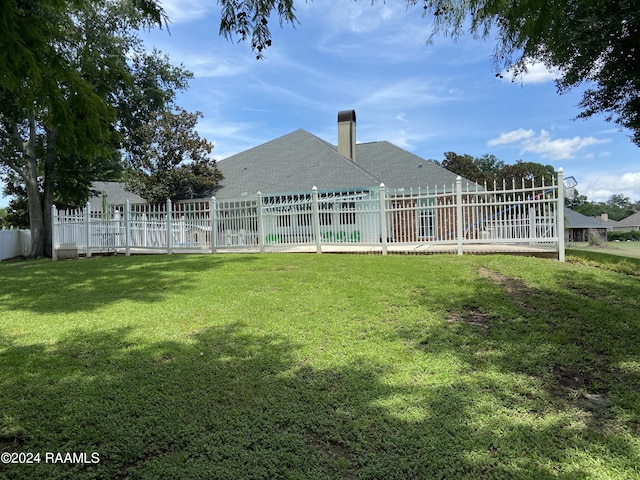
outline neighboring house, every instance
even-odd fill
[[[614,221],[591,217],[584,215],[565,207],[565,241],[570,242],[587,242],[589,239],[589,235],[595,233],[601,240],[606,241],[607,237],[606,231],[612,229]]]
[[[618,231],[624,232],[635,231],[640,230],[640,212],[636,212],[636,213],[617,222],[617,223],[613,228],[613,230]]]

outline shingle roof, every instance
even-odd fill
[[[640,225],[640,212],[639,212],[634,213],[634,214],[619,221],[618,222],[617,226],[632,227],[639,227]]]
[[[356,145],[356,163],[338,153],[337,147],[300,128],[293,132],[220,161],[218,165],[225,178],[215,192],[217,198],[230,198],[260,192],[264,194],[308,192],[315,185],[320,191],[377,187],[382,183],[391,188],[442,188],[445,184],[449,189],[455,182],[457,175],[421,158],[386,141],[361,144]]]
[[[609,227],[606,223],[601,220],[596,218],[583,215],[568,208],[564,208],[565,218],[565,228],[594,228],[605,229]]]
[[[144,199],[135,193],[125,190],[123,183],[117,182],[110,182],[94,181],[91,185],[91,190],[97,192],[97,195],[91,196],[89,200],[92,206],[92,210],[97,211],[101,211],[102,207],[102,192],[106,192],[108,203],[112,205],[120,205],[125,204],[128,199],[130,203],[147,203]]]
[[[388,187],[393,188],[416,189],[435,188],[451,190],[456,181],[458,175],[386,141],[375,142],[356,145],[356,156],[357,164],[375,176]]]
[[[320,190],[328,190],[346,188],[370,187],[380,185],[378,179],[368,173],[345,157],[341,155],[329,144],[304,130],[300,129],[293,132],[220,161],[218,165],[225,178],[215,193],[216,197],[225,198],[257,193],[258,190],[264,194],[279,193],[297,193],[310,191],[314,185]]]

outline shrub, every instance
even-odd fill
[[[607,239],[610,241],[640,241],[640,230],[635,230],[637,231],[623,232],[615,231],[611,231],[607,232]]]

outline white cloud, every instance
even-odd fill
[[[526,71],[515,77],[510,71],[503,71],[501,74],[504,81],[515,82],[519,82],[525,84],[538,84],[552,82],[559,78],[561,74],[559,70],[554,68],[552,69],[547,68],[544,64],[540,63],[528,62],[526,65]]]
[[[537,153],[543,158],[555,160],[561,160],[575,158],[577,152],[593,145],[609,143],[611,139],[598,139],[592,136],[584,137],[576,136],[572,138],[564,138],[552,139],[548,131],[542,130],[539,136],[526,139],[521,145],[521,152]]]
[[[536,136],[533,130],[518,129],[513,131],[501,134],[498,138],[492,139],[487,142],[487,146],[493,146],[511,144],[517,144],[521,153],[531,153],[538,154],[542,158],[554,160],[563,160],[575,158],[578,152],[588,147],[599,144],[609,143],[612,140],[608,138],[601,139],[591,136],[583,137],[577,136],[570,138],[561,138],[553,139],[550,133],[545,130],[541,130],[540,134]]]
[[[170,23],[180,23],[187,22],[203,18],[211,11],[213,10],[212,6],[213,2],[205,0],[163,0],[160,4],[169,18]]]
[[[196,78],[217,77],[225,77],[238,75],[246,72],[249,68],[248,61],[228,58],[221,58],[211,53],[179,56],[187,69],[193,72]]]
[[[640,171],[635,172],[626,172],[618,174],[610,174],[606,172],[599,172],[586,175],[583,179],[578,178],[579,183],[577,187],[579,193],[587,196],[590,201],[606,201],[612,194],[622,194],[628,197],[633,201],[640,201]]]
[[[501,133],[499,137],[494,139],[489,140],[487,143],[488,146],[492,146],[508,144],[517,142],[531,137],[535,135],[535,133],[532,129],[526,130],[521,128],[510,132]]]

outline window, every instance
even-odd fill
[[[426,198],[420,200],[420,206],[417,212],[418,216],[419,236],[423,238],[430,237],[432,238],[437,236],[436,225],[436,209],[434,208],[435,202],[435,198]]]

